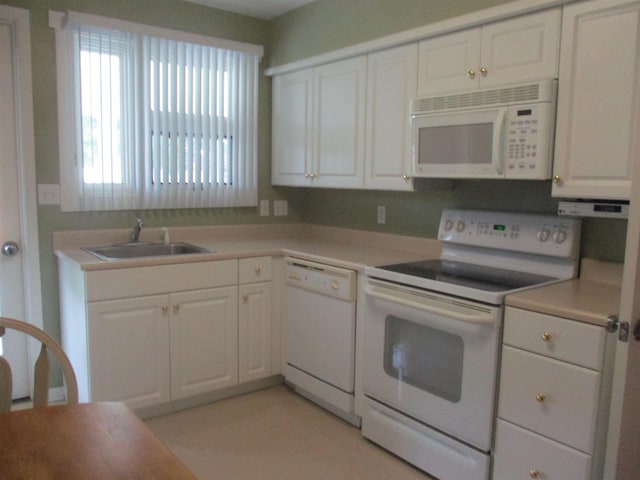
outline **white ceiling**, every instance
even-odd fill
[[[311,2],[314,0],[187,0],[187,1],[232,12],[263,19],[270,19],[303,5]]]

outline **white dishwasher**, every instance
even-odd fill
[[[354,413],[355,339],[356,305],[356,272],[345,269],[294,258],[286,258],[286,281],[283,312],[284,372],[287,383],[293,385],[297,392],[352,423],[359,426],[359,418]]]

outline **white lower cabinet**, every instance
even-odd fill
[[[63,345],[72,362],[78,378],[80,401],[122,401],[132,408],[147,407],[214,391],[271,375],[271,312],[271,256],[246,259],[102,270],[84,272],[76,263],[62,259],[59,263],[61,318]]]
[[[605,328],[511,307],[506,307],[505,315],[493,476],[493,480],[513,480],[531,478],[550,480],[595,480],[602,477],[608,408],[606,400],[610,386],[610,370],[613,347]]]
[[[89,344],[86,358],[80,358],[76,355],[70,355],[74,368],[78,370],[77,365],[88,361],[90,384],[80,378],[81,401],[114,400],[124,401],[129,407],[134,408],[165,402],[170,400],[169,351],[169,318],[163,307],[167,305],[167,295],[157,295],[144,297],[87,303],[87,340]]]
[[[172,399],[183,398],[225,387],[238,384],[238,368],[237,287],[231,286],[192,292],[175,293],[169,296],[170,314],[171,390]]]

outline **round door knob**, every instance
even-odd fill
[[[529,473],[531,478],[535,478],[533,479],[539,478],[539,472],[535,469],[531,469]]]
[[[488,72],[488,71],[485,67],[481,67],[480,70],[480,72],[482,76],[486,76]]]
[[[561,181],[561,177],[557,175],[554,175],[552,179],[553,183],[559,184]]]
[[[474,79],[476,75],[476,74],[475,70],[471,69],[469,69],[467,73],[469,78]]]
[[[544,332],[541,337],[544,342],[547,342],[551,340],[552,336],[553,335],[549,332]]]
[[[16,243],[12,241],[7,241],[2,247],[2,254],[5,256],[13,256],[19,253],[20,249],[17,243]]]
[[[546,399],[546,396],[543,394],[537,394],[535,398],[538,403],[544,403]]]

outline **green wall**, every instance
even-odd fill
[[[303,201],[302,216],[306,222],[376,231],[431,237],[436,235],[441,209],[449,207],[556,213],[558,200],[551,198],[551,181],[491,181],[481,180],[430,181],[416,180],[418,191],[408,193],[348,190],[302,189]],[[319,0],[270,21],[270,67],[275,67],[377,38],[507,2],[503,0],[458,0],[454,1],[428,0]],[[612,261],[623,261],[627,221],[589,218],[583,221],[582,254],[589,257]],[[377,205],[386,205],[386,225],[377,225]]]
[[[228,13],[177,0],[0,0],[0,3],[30,9],[31,20],[36,166],[37,183],[59,183],[54,31],[48,27],[48,10],[68,10],[105,15],[148,24],[265,45],[264,68],[280,65],[491,6],[505,3],[505,0],[319,0],[268,22]],[[59,329],[57,268],[52,246],[52,232],[59,230],[132,227],[136,215],[142,216],[147,226],[168,226],[310,221],[321,224],[431,237],[435,235],[441,209],[445,207],[486,208],[556,212],[557,201],[550,198],[550,182],[434,181],[418,181],[418,192],[406,193],[343,190],[276,188],[270,186],[271,168],[270,150],[271,126],[271,79],[263,77],[260,84],[259,125],[259,198],[269,200],[284,198],[289,201],[289,217],[259,217],[254,208],[87,213],[62,213],[56,206],[40,206],[38,210],[40,255],[45,329],[57,337]],[[583,253],[591,257],[620,261],[624,260],[625,221],[587,219],[584,224]],[[376,209],[379,204],[387,206],[387,224],[376,224]]]
[[[220,11],[177,0],[0,0],[2,4],[24,8],[30,10],[35,136],[36,173],[38,184],[59,184],[55,41],[54,30],[48,27],[48,10],[71,10],[108,16],[148,24],[267,46],[268,38],[268,24],[264,21]],[[146,227],[279,222],[294,222],[300,220],[301,193],[293,191],[275,191],[271,186],[270,148],[271,80],[261,75],[259,95],[259,198],[269,200],[284,198],[290,202],[288,217],[260,217],[256,208],[164,210],[91,213],[62,213],[58,206],[38,206],[40,255],[45,329],[57,338],[59,331],[59,310],[57,280],[57,265],[52,246],[52,232],[59,230],[74,230],[133,227],[137,215],[143,217]],[[262,69],[267,63],[266,58],[262,63]]]

